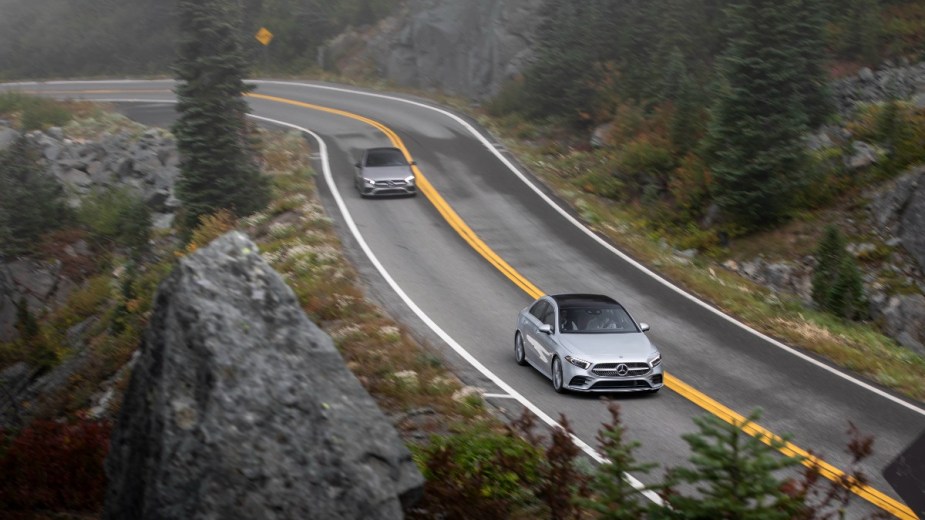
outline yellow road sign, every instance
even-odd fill
[[[256,33],[255,37],[259,42],[265,46],[269,44],[273,38],[273,34],[268,30],[264,27],[261,27],[257,33]]]

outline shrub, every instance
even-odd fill
[[[0,438],[8,448],[0,454],[0,511],[11,513],[18,511],[75,511],[98,512],[102,506],[106,483],[104,468],[104,460],[108,452],[111,425],[107,422],[80,421],[69,424],[47,421],[37,421],[17,434],[0,430]]]
[[[626,178],[625,182],[630,191],[638,195],[654,189],[656,193],[660,193],[666,189],[669,181],[668,175],[675,167],[675,159],[669,146],[659,140],[642,138],[629,142],[621,151],[618,162],[618,169],[622,177]]]
[[[187,252],[192,252],[199,248],[207,245],[213,240],[234,229],[236,223],[236,219],[229,210],[222,209],[210,215],[204,215],[199,218],[199,226],[195,228],[191,234],[187,247]]]
[[[17,118],[22,129],[27,131],[47,128],[53,126],[62,126],[72,119],[72,114],[65,104],[51,99],[27,95],[19,92],[12,91],[0,93],[0,113]]]
[[[79,219],[90,230],[91,234],[97,241],[114,243],[129,248],[136,257],[147,250],[151,224],[151,216],[149,210],[142,199],[126,190],[116,189],[94,191],[84,201],[79,211]]]
[[[531,500],[531,490],[538,481],[542,450],[509,432],[497,432],[481,424],[464,426],[452,435],[432,437],[429,445],[416,449],[416,459],[426,479],[424,496],[410,516],[414,518],[441,518],[452,519],[475,518],[507,518],[515,508]]]

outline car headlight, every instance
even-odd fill
[[[661,362],[661,357],[660,353],[656,353],[656,354],[648,359],[649,364],[654,368],[654,367],[658,366]]]
[[[588,369],[591,365],[591,363],[568,355],[565,356],[565,360],[577,367],[584,369]]]
[[[413,184],[415,180],[415,179],[414,175],[410,175],[404,179],[404,182],[408,184]]]
[[[364,182],[367,184],[372,185],[376,184],[374,183],[376,182],[372,179],[368,178],[364,178]]]

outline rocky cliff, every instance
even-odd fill
[[[307,318],[290,289],[260,256],[254,243],[235,231],[183,259],[158,290],[156,305],[113,435],[107,470],[110,482],[103,518],[174,518],[178,519],[221,518],[389,519],[402,517],[402,504],[414,502],[424,481],[391,424],[350,372],[329,337]]]
[[[132,127],[116,133],[109,133],[97,140],[85,140],[68,137],[61,128],[30,132],[24,135],[0,122],[0,154],[14,141],[23,137],[40,152],[41,168],[64,188],[70,206],[79,207],[83,198],[93,190],[124,189],[145,201],[152,212],[154,227],[162,229],[169,228],[180,203],[174,195],[174,185],[179,173],[179,157],[173,137],[162,129]],[[61,261],[31,258],[4,258],[0,246],[0,341],[10,341],[15,335],[15,303],[23,296],[34,315],[40,315],[63,303],[76,285],[63,272]],[[85,258],[92,254],[84,240],[64,245],[63,256],[70,259]]]
[[[342,60],[348,55],[352,64],[363,63],[373,67],[378,75],[398,84],[420,88],[436,88],[475,99],[482,99],[497,93],[503,82],[521,73],[532,56],[531,48],[540,18],[541,0],[411,0],[402,14],[381,23],[376,31],[369,36],[354,31],[343,34],[322,49],[323,65],[329,68],[341,68],[342,72],[351,73]]]

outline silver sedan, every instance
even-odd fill
[[[663,385],[663,370],[661,355],[645,334],[650,326],[635,321],[620,303],[607,296],[588,294],[561,294],[543,296],[521,311],[518,315],[514,340],[515,361],[521,365],[531,365],[552,380],[554,390],[561,393],[567,390],[586,392],[657,392]]]
[[[412,169],[413,161],[409,163],[402,151],[396,148],[388,147],[366,149],[360,159],[356,164],[355,185],[361,196],[409,195],[414,196],[417,191],[414,173]]]

